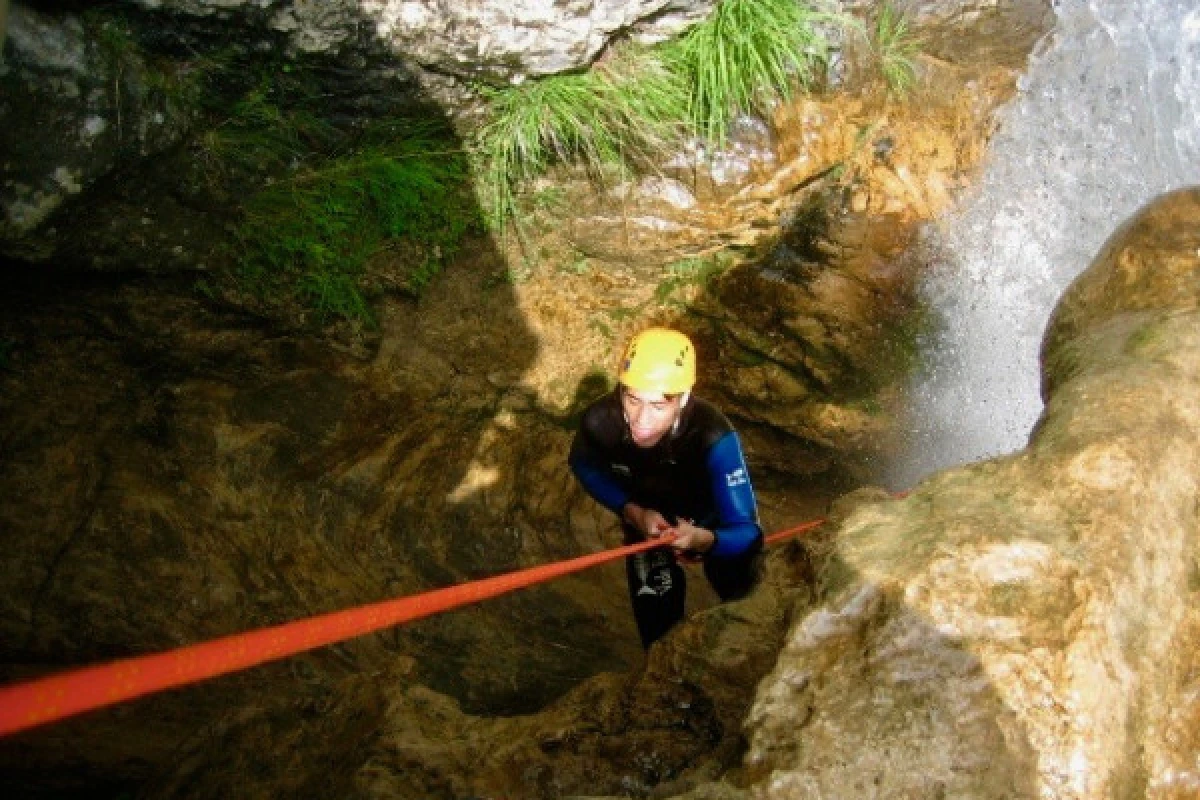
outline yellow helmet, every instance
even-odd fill
[[[686,335],[677,331],[663,328],[652,328],[639,333],[631,340],[620,363],[617,381],[633,390],[669,394],[680,394],[690,391],[695,382],[696,370],[695,349]]]

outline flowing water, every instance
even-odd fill
[[[922,247],[933,266],[921,291],[941,322],[924,343],[926,367],[914,385],[907,453],[890,469],[889,484],[902,488],[939,469],[1021,449],[1040,412],[1038,352],[1043,331],[1055,302],[1075,275],[1084,269],[1116,226],[1146,201],[1168,189],[1200,182],[1200,0],[1057,0],[1055,29],[1033,56],[1017,96],[1003,112],[981,184],[952,217],[924,232]]]

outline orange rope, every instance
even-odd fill
[[[810,521],[791,528],[778,531],[766,536],[764,542],[765,545],[770,545],[782,540],[802,534],[806,534],[818,528],[827,521],[823,518]]]
[[[132,657],[52,675],[0,689],[0,737],[99,708],[247,668],[491,598],[671,543],[675,535],[666,536],[565,561],[552,563],[411,596],[402,597],[224,637],[159,653]],[[816,520],[767,536],[766,544],[810,531],[825,521]]]

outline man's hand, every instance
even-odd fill
[[[716,537],[710,530],[696,526],[687,520],[680,520],[674,531],[678,537],[672,542],[671,546],[678,551],[690,551],[701,554],[706,553],[715,545]]]
[[[647,509],[630,502],[625,505],[622,516],[634,528],[649,538],[656,538],[676,531],[660,513],[652,509]]]

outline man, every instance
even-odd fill
[[[635,618],[644,647],[648,648],[683,617],[685,602],[685,573],[676,560],[703,560],[706,577],[723,601],[747,594],[754,581],[756,561],[763,541],[754,495],[738,437],[726,417],[712,405],[691,395],[696,373],[695,350],[689,338],[677,331],[654,327],[633,337],[619,365],[617,389],[586,409],[570,450],[569,466],[590,496],[620,516],[627,544],[675,533],[671,546],[643,552],[627,558],[627,574]]]

